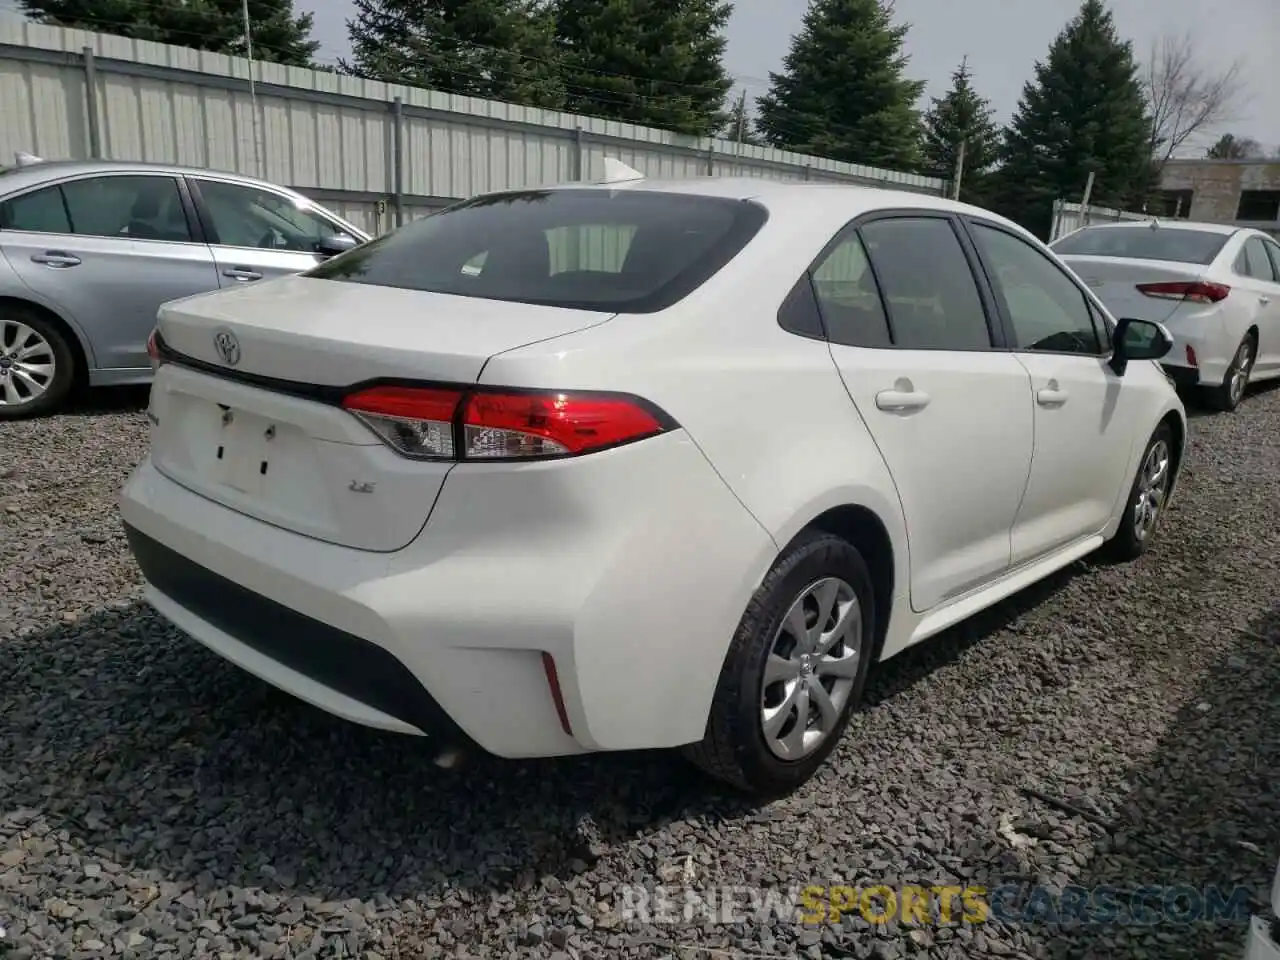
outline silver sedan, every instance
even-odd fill
[[[301,271],[370,239],[367,234],[292,190],[244,176],[183,167],[108,161],[31,162],[0,172],[0,420],[53,411],[75,386],[146,384],[153,375],[145,345],[162,302]]]

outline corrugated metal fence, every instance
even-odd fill
[[[244,173],[296,188],[374,233],[481,191],[599,178],[605,156],[615,157],[654,178],[729,175],[858,183],[933,194],[945,193],[945,181],[720,140],[690,137],[633,125],[364,80],[321,71],[261,63],[189,49],[88,32],[41,26],[0,14],[0,163],[22,150],[48,159],[101,158],[176,163]],[[251,65],[257,94],[257,118],[248,90]]]
[[[1050,242],[1093,223],[1128,221],[1143,222],[1153,219],[1150,215],[1094,206],[1086,208],[1078,203],[1056,200],[1054,204],[1054,214]]]

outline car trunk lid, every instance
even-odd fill
[[[160,472],[190,490],[265,523],[331,543],[372,551],[395,551],[409,544],[421,530],[453,462],[414,460],[398,455],[337,402],[350,386],[383,379],[467,384],[476,382],[490,356],[604,323],[611,314],[290,277],[256,287],[198,296],[164,305],[156,328],[170,362],[161,363],[152,390],[152,461]]]
[[[1132,318],[1164,323],[1171,317],[1182,302],[1176,298],[1148,296],[1139,289],[1138,284],[1169,283],[1193,283],[1203,279],[1206,269],[1203,265],[1150,260],[1062,254],[1061,258],[1106,306],[1115,318]]]

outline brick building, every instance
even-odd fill
[[[1274,235],[1280,234],[1280,158],[1239,160],[1173,159],[1166,164],[1162,178],[1160,204],[1149,207],[1149,211],[1163,216],[1255,227],[1269,231]]]

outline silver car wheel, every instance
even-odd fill
[[[1140,542],[1145,541],[1152,533],[1167,497],[1169,487],[1171,455],[1168,444],[1163,440],[1158,440],[1149,449],[1141,467],[1133,509],[1134,537]]]
[[[795,598],[773,639],[762,682],[760,716],[762,734],[771,752],[780,759],[796,761],[817,751],[839,727],[839,720],[853,689],[861,661],[863,633],[861,607],[853,587],[840,578],[828,577],[809,585]]]
[[[1252,363],[1252,348],[1251,341],[1246,339],[1240,346],[1235,357],[1230,376],[1229,392],[1232,404],[1237,405],[1243,398],[1248,384]]]
[[[53,383],[56,372],[56,360],[53,347],[43,336],[31,327],[19,321],[0,319],[0,406],[22,406],[41,398]]]

